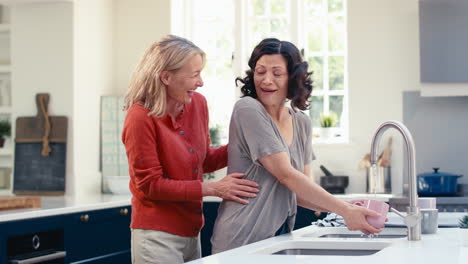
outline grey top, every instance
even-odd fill
[[[290,158],[291,163],[294,168],[302,172],[304,171],[304,165],[308,164],[315,158],[312,149],[312,128],[310,118],[303,113],[289,109],[293,122],[293,143],[288,146],[274,122],[261,103],[252,97],[244,97],[235,104],[231,119],[229,134],[228,161],[228,173],[239,172],[245,173],[245,178],[257,182],[260,190],[256,198],[251,198],[248,205],[242,205],[235,202],[223,200],[219,208],[211,240],[212,244],[212,253],[216,253],[268,238],[274,236],[275,232],[287,221],[289,229],[293,229],[297,208],[296,195],[281,183],[258,162],[259,158],[279,152],[286,152]]]

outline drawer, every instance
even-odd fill
[[[65,232],[65,247],[67,251],[67,262],[72,262],[80,260],[88,259],[110,254],[121,251],[130,250],[130,221],[131,207],[119,207],[109,209],[89,211],[67,215],[67,222]]]

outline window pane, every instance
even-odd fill
[[[227,9],[224,5],[231,6],[231,3],[226,3],[229,1],[223,0],[219,1],[215,0],[196,0],[198,1],[193,1],[192,17],[196,17],[198,16],[203,18],[204,19],[210,18],[214,18],[221,15],[221,16],[225,14]],[[216,12],[212,12],[212,10],[216,10],[221,12],[222,13]],[[208,6],[211,8],[206,8]]]
[[[252,0],[251,2],[251,6],[253,11],[253,15],[256,16],[266,15],[265,14],[265,1],[263,0]]]
[[[280,0],[272,0],[271,3],[271,14],[274,15],[287,15],[288,11],[287,5],[288,1]]]
[[[256,20],[258,21],[253,21],[251,28],[251,34],[252,34],[250,38],[250,45],[248,49],[251,52],[256,45],[263,39],[266,37],[269,31],[269,26],[267,22]]]
[[[332,13],[333,12],[341,12],[343,9],[343,0],[328,0],[328,12]]]
[[[329,99],[330,107],[330,112],[333,112],[337,114],[337,120],[336,127],[340,127],[341,125],[341,118],[343,110],[343,96],[330,96],[330,101]]]
[[[313,81],[313,85],[314,89],[321,90],[323,89],[323,57],[314,56],[316,57],[311,57],[308,59],[309,67],[309,71],[311,70],[313,73],[311,77]]]
[[[329,57],[329,86],[330,90],[343,90],[344,88],[344,57],[342,56],[333,56]]]
[[[281,40],[286,40],[290,38],[288,38],[288,34],[287,25],[288,27],[287,19],[272,19],[271,22],[271,36],[274,37],[275,37]]]
[[[311,106],[309,114],[311,119],[312,119],[312,123],[313,127],[320,127],[320,115],[323,111],[323,96],[312,96]]]
[[[309,21],[307,25],[308,30],[307,32],[308,50],[309,52],[313,52],[322,51],[323,47],[323,43],[321,26],[320,21]]]
[[[210,113],[210,126],[217,125],[227,128],[229,123],[229,119],[233,104],[235,101],[235,88],[233,83],[234,77],[232,66],[232,54],[234,50],[234,2],[231,0],[204,0],[192,2],[193,9],[191,23],[191,40],[206,53],[207,59],[202,75],[204,86],[196,90],[201,93],[207,98],[208,106]]]
[[[320,17],[322,13],[323,8],[322,7],[322,0],[306,0],[305,3],[305,13],[307,16],[308,17],[314,17],[312,18]]]
[[[328,20],[328,31],[329,37],[328,41],[329,45],[329,50],[332,51],[340,51],[344,50],[344,45],[345,27],[344,20],[343,16],[330,16]]]

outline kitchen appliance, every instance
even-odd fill
[[[345,188],[348,186],[349,182],[349,177],[347,176],[336,176],[334,175],[327,169],[322,165],[320,165],[320,169],[324,172],[325,176],[320,177],[320,185],[327,191],[333,194],[344,194],[345,192]]]
[[[445,172],[440,172],[438,168],[433,168],[433,172],[418,174],[417,179],[417,183],[418,195],[423,196],[445,196],[455,195],[457,192],[457,179],[464,175],[458,175]]]
[[[10,237],[7,239],[7,245],[8,263],[13,264],[60,264],[65,263],[66,252],[64,250],[64,234],[63,230],[52,230],[36,233],[32,233]]]
[[[49,98],[49,94],[36,94],[37,116],[31,117],[17,117],[16,122],[15,149],[13,187],[14,193],[19,194],[62,195],[65,191],[65,171],[66,151],[67,129],[67,117],[63,116],[49,116],[48,110]]]

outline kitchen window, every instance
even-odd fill
[[[210,113],[210,126],[228,127],[232,107],[241,94],[239,89],[235,87],[234,81],[235,77],[242,76],[248,67],[247,62],[254,47],[262,38],[271,37],[291,41],[301,50],[313,74],[314,86],[311,109],[307,112],[313,121],[315,142],[324,142],[319,136],[320,114],[336,113],[337,121],[333,130],[334,137],[328,143],[346,142],[348,137],[348,91],[347,86],[346,0],[199,0],[195,1],[172,0],[172,33],[190,39],[207,53],[207,61],[203,74],[205,85],[199,91],[207,97]],[[226,129],[224,129],[222,141],[226,141]]]

